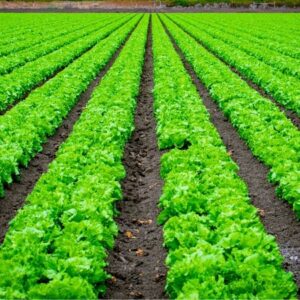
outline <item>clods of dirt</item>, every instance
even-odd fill
[[[143,72],[135,118],[135,130],[126,147],[123,161],[127,175],[122,184],[124,199],[117,204],[120,215],[116,220],[119,227],[119,233],[114,250],[109,254],[107,271],[112,274],[114,279],[108,282],[108,288],[105,299],[137,299],[141,298],[154,299],[167,298],[164,293],[166,270],[164,263],[167,251],[163,248],[162,227],[157,224],[156,219],[159,211],[157,206],[163,183],[159,175],[161,153],[158,149],[157,145],[153,107],[153,98],[152,94],[153,84],[153,69],[151,39],[151,23],[148,32],[148,38]]]

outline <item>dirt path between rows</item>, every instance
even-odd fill
[[[228,63],[221,57],[213,51],[208,48],[203,42],[197,39],[196,39],[199,44],[210,53],[214,56],[216,57],[229,68],[230,68],[230,70],[236,74],[248,84],[251,88],[255,90],[263,97],[268,99],[275,105],[280,109],[280,111],[284,113],[299,130],[300,128],[300,119],[295,112],[292,111],[287,109],[273,98],[272,96],[268,94],[260,87],[251,80],[239,72],[236,68],[232,66]],[[186,29],[176,23],[184,32],[190,36],[192,35],[190,33],[185,30]]]
[[[211,120],[218,131],[227,149],[231,154],[232,159],[239,165],[239,176],[246,182],[252,203],[259,209],[261,222],[263,223],[268,233],[274,235],[285,259],[284,267],[289,271],[293,272],[297,284],[300,288],[300,223],[297,219],[290,205],[282,200],[276,197],[275,187],[267,181],[268,168],[261,163],[257,158],[255,158],[246,144],[239,136],[236,130],[224,115],[217,105],[211,98],[207,90],[198,78],[192,67],[188,62],[170,34],[164,27],[171,40],[185,67],[195,85],[204,104],[210,114]]]
[[[157,145],[153,105],[153,66],[151,32],[151,21],[148,30],[148,37],[142,78],[135,117],[135,130],[126,147],[123,161],[127,175],[122,184],[124,199],[117,204],[120,215],[116,220],[119,227],[119,233],[114,250],[109,254],[107,271],[113,275],[113,279],[109,281],[106,299],[129,299],[136,298],[159,299],[166,298],[164,291],[166,271],[164,264],[166,252],[163,247],[162,228],[157,225],[156,218],[159,212],[157,205],[160,196],[163,183],[159,175],[161,153],[158,149]]]
[[[2,243],[9,226],[9,222],[13,219],[19,209],[23,206],[26,199],[43,173],[47,172],[48,166],[55,157],[56,152],[61,144],[64,142],[72,131],[73,126],[80,116],[90,98],[93,91],[101,81],[101,80],[111,67],[118,56],[124,45],[133,31],[127,36],[127,38],[123,44],[116,52],[105,67],[90,84],[85,92],[84,92],[79,96],[79,100],[69,113],[54,135],[48,138],[47,142],[43,146],[43,150],[32,159],[27,168],[20,168],[20,174],[12,184],[5,187],[5,197],[0,199],[0,244]]]

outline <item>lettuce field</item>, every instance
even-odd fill
[[[298,299],[300,283],[300,15],[279,13],[269,14],[207,13],[39,13],[29,14],[7,13],[0,16],[0,299],[255,299]]]

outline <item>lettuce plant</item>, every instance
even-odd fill
[[[164,227],[164,243],[168,250],[166,262],[168,269],[166,289],[171,298],[182,299],[228,299],[258,298],[263,299],[278,298],[282,299],[296,298],[297,289],[292,274],[285,271],[282,266],[283,258],[274,237],[267,234],[258,217],[256,208],[251,205],[246,185],[237,174],[238,167],[232,160],[210,120],[207,112],[191,80],[157,16],[154,16],[153,27],[154,80],[155,109],[159,144],[162,149],[173,148],[163,155],[161,161],[161,175],[164,181],[164,185],[159,205],[162,211],[159,216],[159,221]],[[192,48],[197,49],[166,17],[162,17],[173,35],[180,41],[179,46],[187,44]],[[219,74],[217,68],[210,68],[213,77],[218,79]],[[224,79],[220,83],[228,84]],[[229,89],[233,93],[238,89]],[[176,131],[181,139],[179,143]],[[197,52],[197,58],[202,56]]]
[[[57,299],[98,299],[98,295],[105,292],[105,280],[110,277],[105,270],[107,250],[112,248],[118,229],[113,219],[116,213],[114,203],[122,198],[121,188],[119,182],[125,175],[122,159],[125,145],[134,127],[134,114],[143,64],[149,17],[145,15],[124,47],[116,61],[97,87],[69,137],[61,146],[54,161],[49,166],[49,170],[40,179],[26,201],[25,205],[12,221],[4,242],[0,249],[0,298],[34,299],[38,298]],[[142,17],[138,16],[132,24],[132,26]]]

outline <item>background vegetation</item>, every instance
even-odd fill
[[[300,5],[300,0],[277,0],[273,1],[255,0],[203,0],[168,0],[164,2],[166,2],[172,5],[179,5],[186,6],[198,4],[203,4],[203,5],[207,4],[222,3],[226,3],[233,6],[246,5],[250,5],[255,3],[259,4],[263,4],[264,3],[269,5],[280,6],[284,5],[289,6],[293,6]]]
[[[201,4],[203,5],[208,4],[221,3],[228,4],[231,6],[239,6],[243,5],[248,6],[252,4],[261,4],[261,5],[265,4],[271,6],[284,6],[282,5],[290,6],[300,6],[300,0],[273,0],[275,1],[269,0],[270,1],[262,0],[167,0],[162,2],[166,3],[168,5],[175,5],[188,6],[192,5]]]
[[[131,4],[142,3],[152,4],[156,3],[156,5],[163,4],[170,6],[183,6],[204,5],[215,5],[220,4],[228,5],[232,7],[244,6],[248,6],[256,4],[258,6],[272,6],[276,7],[280,6],[295,7],[300,7],[300,0],[5,0],[5,2],[53,2],[51,1],[60,2],[68,1],[75,2],[82,2],[86,1],[93,2],[102,2],[104,1],[117,3],[116,2]]]

